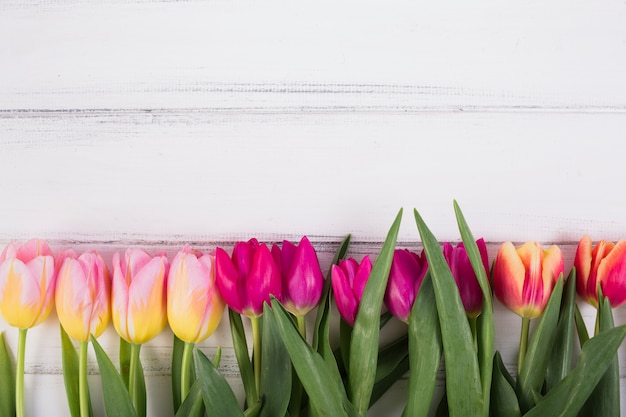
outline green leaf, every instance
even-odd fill
[[[254,417],[258,416],[262,408],[262,402],[259,401],[251,407],[245,410],[244,413],[244,417]]]
[[[258,401],[253,369],[248,350],[245,332],[241,317],[238,313],[229,308],[229,318],[234,350],[246,396],[246,403],[249,408]]]
[[[519,371],[516,390],[522,412],[526,412],[535,405],[535,397],[539,394],[544,383],[547,368],[556,329],[558,321],[563,289],[563,279],[562,274],[557,281],[546,307],[538,322],[530,339],[521,371]]]
[[[620,345],[626,336],[626,324],[613,329],[605,331],[587,341],[584,345],[575,367],[565,378],[543,397],[541,401],[527,413],[523,417],[575,417],[597,384],[611,364]]]
[[[262,354],[261,395],[263,404],[260,412],[260,416],[265,417],[281,417],[285,415],[289,404],[292,384],[292,369],[288,354],[280,336],[275,320],[264,320],[262,335]],[[266,317],[271,314],[269,305],[264,303],[264,316]]]
[[[345,258],[348,250],[351,238],[349,233],[340,244],[333,258],[326,276],[320,303],[317,310],[315,324],[313,332],[313,341],[312,345],[314,349],[320,353],[330,347],[330,342],[326,347],[325,344],[329,339],[329,322],[328,318],[330,314],[331,307],[332,279],[332,266],[338,264],[339,261]]]
[[[576,299],[576,275],[575,268],[572,269],[566,283],[565,296],[563,299],[551,354],[546,374],[546,392],[548,391],[564,378],[571,369],[572,365],[573,340],[574,336],[574,319]]]
[[[131,345],[122,338],[120,336],[119,350],[120,374],[124,383],[128,390],[129,384],[129,380],[131,357]]]
[[[483,415],[487,417],[489,412],[489,408],[491,388],[491,380],[493,372],[493,364],[495,337],[495,327],[491,287],[482,260],[476,241],[457,202],[453,203],[458,226],[467,255],[480,285],[483,296],[483,305],[481,314],[478,318],[477,323],[478,358],[483,396],[483,402],[484,406]]]
[[[62,361],[63,375],[65,387],[70,413],[72,417],[80,417],[79,379],[79,359],[74,345],[62,326],[59,326],[60,330],[62,350]]]
[[[128,392],[122,378],[105,352],[97,341],[95,337],[91,336],[91,341],[93,345],[97,360],[102,380],[103,396],[105,407],[107,417],[136,417],[136,413],[131,402]]]
[[[616,353],[603,377],[600,380],[587,401],[584,409],[589,410],[590,414],[606,417],[620,417],[620,380],[618,355]],[[600,334],[615,327],[614,324],[612,308],[608,299],[604,297],[599,297],[603,301],[599,301],[598,312],[598,324]]]
[[[181,404],[182,370],[182,361],[185,344],[185,342],[180,339],[174,334],[173,341],[171,374],[172,386],[172,395],[174,410],[175,414],[177,412]],[[194,365],[193,374],[195,374],[195,367]]]
[[[217,370],[211,361],[207,358],[205,354],[198,349],[194,349],[198,370],[198,379],[204,403],[207,410],[210,410],[211,416],[218,417],[234,417],[238,416],[243,417],[244,415],[230,386],[226,380]]]
[[[430,408],[435,387],[437,374],[441,361],[442,345],[437,308],[431,275],[428,271],[422,282],[409,319],[409,356],[410,360],[409,397],[403,416],[408,417],[416,417],[427,416]]]
[[[589,339],[589,335],[583,318],[579,308],[577,304],[575,306],[575,321],[579,342],[581,348]]]
[[[517,397],[514,388],[515,383],[505,367],[499,352],[496,352],[494,358],[491,400],[491,415],[499,417],[520,417],[521,413]]]
[[[139,357],[139,353],[140,345],[135,345],[137,358],[135,364],[136,367],[135,371],[136,379],[134,389],[137,397],[136,410],[138,417],[146,417],[146,405],[147,401],[146,392],[144,371]],[[132,360],[131,359],[133,351],[132,345],[120,337],[119,353],[120,367],[120,374],[125,385],[130,393],[130,387],[129,383]]]
[[[200,388],[200,383],[197,379],[193,384],[187,396],[176,412],[175,417],[189,417],[194,416],[199,417],[204,415],[204,409],[205,411],[202,395]]]
[[[476,352],[473,346],[473,339],[465,311],[459,293],[458,288],[449,268],[439,244],[416,210],[414,215],[426,254],[432,278],[439,320],[445,360],[447,400],[449,412],[452,417],[475,417],[482,416],[484,411],[483,394],[481,386],[481,376]]]
[[[1,416],[15,416],[16,412],[15,401],[15,375],[13,365],[13,361],[7,347],[4,335],[4,332],[0,332],[0,413]],[[71,417],[75,417],[73,413]]]
[[[401,359],[395,367],[383,375],[377,373],[377,377],[370,400],[370,407],[374,404],[403,376],[409,371],[410,367],[409,357],[408,354],[401,357]]]
[[[375,381],[377,382],[389,376],[408,355],[409,350],[408,341],[408,335],[403,335],[381,349],[378,356],[376,376]]]
[[[292,362],[294,368],[302,384],[310,399],[310,403],[313,408],[313,413],[317,416],[340,417],[340,416],[353,417],[358,415],[348,400],[338,375],[333,375],[331,368],[327,366],[325,361],[302,337],[289,317],[287,312],[277,300],[273,299],[271,313],[266,315],[265,320],[275,322]]]
[[[402,215],[402,209],[400,209],[389,231],[372,269],[362,297],[352,333],[348,371],[350,398],[360,416],[365,416],[369,406],[371,395],[375,381],[376,365],[378,353],[380,320],[381,309],[394,252],[397,237]]]

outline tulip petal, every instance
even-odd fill
[[[401,250],[397,248],[394,252],[385,294],[385,304],[392,314],[407,323],[416,295],[416,281],[420,275],[423,280],[423,276],[418,260],[417,255],[405,249]]]
[[[216,250],[216,258],[215,262],[216,266],[216,276],[217,286],[222,297],[228,306],[239,314],[242,314],[243,308],[243,298],[247,296],[240,287],[240,275],[227,253],[223,249],[218,247]],[[174,269],[175,259],[172,263],[172,269]]]
[[[591,274],[592,252],[592,241],[589,235],[584,235],[579,242],[576,252],[574,262],[574,267],[576,268],[577,290],[578,294],[583,298],[587,300],[590,298],[587,290],[588,286],[588,282]]]
[[[134,276],[130,286],[128,298],[128,327],[129,343],[142,344],[150,340],[162,331],[165,327],[167,318],[166,313],[166,266],[162,258],[154,257]]]
[[[25,244],[20,247],[16,253],[16,257],[26,263],[39,256],[53,256],[51,249],[45,241],[38,239],[31,239]]]
[[[603,295],[608,298],[613,308],[619,307],[626,302],[626,240],[620,240],[614,247],[606,257],[602,260],[598,269],[597,277],[602,286]]]
[[[522,294],[524,286],[525,268],[514,246],[511,242],[506,242],[500,247],[494,263],[493,278],[493,286],[496,297],[507,307],[520,315],[524,305],[523,303]]]
[[[25,329],[32,327],[36,321],[40,311],[42,295],[37,281],[32,275],[31,271],[23,262],[18,259],[10,259],[1,264],[0,269],[0,312],[8,324],[14,327]]]
[[[126,278],[125,274],[122,267],[120,254],[116,252],[113,257],[112,262],[113,271],[112,282],[111,304],[112,304],[112,319],[116,332],[123,338],[131,344],[128,326],[129,283]]]
[[[353,326],[356,318],[358,304],[354,296],[353,291],[349,282],[349,279],[343,269],[337,265],[333,265],[331,271],[331,282],[336,305],[339,312],[345,321],[351,326]],[[344,264],[343,262],[339,264]]]
[[[86,281],[86,277],[81,263],[74,259],[67,258],[63,264],[58,276],[57,287],[55,295],[55,299],[58,318],[66,332],[74,339],[81,342],[89,340],[89,321],[93,307],[93,303],[91,293]]]
[[[544,254],[540,245],[536,242],[527,242],[516,250],[525,268],[525,276],[522,296],[522,300],[526,317],[538,317],[543,310],[549,298],[544,295],[551,293],[545,290],[544,284],[542,267]]]
[[[30,271],[32,276],[38,286],[38,292],[40,296],[38,307],[37,318],[30,327],[40,324],[47,318],[52,309],[54,302],[54,293],[56,281],[56,277],[54,265],[54,259],[52,255],[47,255],[37,257],[28,262],[27,267]]]
[[[286,290],[283,294],[286,298],[284,303],[288,310],[294,314],[305,314],[317,305],[321,296],[323,287],[324,280],[314,248],[306,237],[303,237],[297,248],[289,242],[283,245],[283,259],[290,267],[286,276]]]
[[[366,284],[372,269],[372,264],[369,255],[365,255],[359,265],[355,275],[352,285],[354,295],[358,304],[361,301]]]
[[[282,285],[280,273],[273,260],[271,253],[265,244],[261,244],[258,248],[254,255],[252,266],[246,284],[248,298],[249,304],[244,307],[243,313],[249,317],[257,317],[263,313],[263,302],[270,302],[270,295],[272,295],[280,301],[282,301]]]

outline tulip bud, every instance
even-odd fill
[[[138,249],[127,249],[123,257],[118,252],[113,255],[112,304],[112,320],[115,328],[119,335],[129,343],[142,344],[148,341],[160,333],[167,323],[166,282],[168,267],[168,261],[165,255],[152,257],[142,250]]]
[[[224,308],[224,302],[217,288],[215,280],[215,257],[208,254],[196,254],[186,245],[172,260],[167,281],[167,315],[170,327],[177,337],[186,342],[197,343],[207,338],[215,331],[221,320]]]
[[[339,265],[332,265],[331,275],[333,291],[338,310],[345,322],[354,327],[354,325],[365,286],[369,277],[372,268],[372,264],[367,254],[362,260],[360,265],[354,258],[339,261]]]
[[[59,321],[69,336],[80,342],[87,342],[92,334],[96,338],[100,336],[105,329],[110,319],[110,280],[108,270],[101,256],[95,250],[76,257],[74,253],[67,253],[59,272],[56,290],[56,305]]]
[[[232,260],[223,249],[217,247],[216,256],[216,267],[217,285],[227,305],[233,310],[250,318],[259,317],[263,312],[263,303],[271,301],[270,294],[282,302],[282,283],[280,271],[277,266],[268,247],[264,244],[259,244],[256,239],[252,239],[247,242],[239,242],[233,247]]]
[[[392,314],[404,322],[408,323],[413,305],[424,277],[428,268],[426,257],[424,251],[419,255],[406,249],[395,249],[390,271],[384,300],[387,307]]]
[[[297,246],[288,241],[283,241],[282,250],[275,244],[272,248],[272,254],[275,262],[281,272],[283,285],[282,292],[282,301],[286,309],[295,315],[304,315],[317,305],[322,293],[324,278],[320,268],[316,253],[308,239],[305,235]]]
[[[590,304],[597,307],[598,303],[598,286],[600,286],[603,294],[609,301],[613,308],[619,307],[626,302],[626,240],[621,240],[616,244],[602,240],[593,249],[591,238],[586,235],[580,241],[576,252],[574,264],[576,269],[578,294]]]
[[[502,244],[496,257],[493,272],[493,286],[496,297],[508,308],[523,318],[534,318],[541,315],[549,299],[556,282],[563,271],[563,257],[559,248],[554,245],[544,251],[539,243],[530,241],[516,249],[510,241]]]
[[[54,258],[51,249],[44,240],[33,239],[23,245],[13,241],[6,247],[0,256],[0,312],[9,325],[22,329],[30,328],[44,321],[48,316],[53,306],[56,275]]]
[[[482,310],[482,306],[483,296],[481,288],[465,249],[463,243],[459,243],[455,248],[449,242],[443,243],[443,253],[458,287],[461,299],[468,316],[474,318],[478,316]],[[476,241],[484,268],[487,275],[489,270],[488,258],[486,244],[482,238]]]

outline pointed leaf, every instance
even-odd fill
[[[464,308],[454,279],[438,242],[415,209],[414,215],[426,254],[432,279],[440,326],[445,362],[447,401],[449,413],[453,417],[477,417],[483,415],[483,395],[481,383],[481,376],[476,352],[473,348],[473,339]]]
[[[583,318],[579,308],[577,304],[575,306],[575,321],[579,342],[581,348],[589,339],[589,335]]]
[[[365,287],[353,329],[350,347],[349,370],[348,374],[350,393],[350,398],[356,409],[361,416],[365,416],[369,406],[371,393],[374,385],[378,352],[380,320],[381,309],[401,220],[402,216],[402,209],[400,209],[388,233],[384,243],[373,267]]]
[[[491,415],[501,417],[521,417],[521,412],[519,406],[517,397],[514,388],[514,382],[503,363],[499,352],[496,352],[494,358],[491,400]]]
[[[238,313],[229,308],[229,317],[233,346],[246,396],[246,403],[249,408],[258,401],[253,369],[248,350],[245,332],[241,317]]]
[[[478,332],[477,338],[478,346],[478,357],[483,395],[483,402],[484,406],[483,415],[487,417],[489,412],[489,408],[491,388],[491,380],[493,372],[493,362],[495,338],[495,325],[493,315],[493,305],[491,288],[489,282],[476,241],[457,202],[453,202],[458,225],[465,249],[475,274],[480,285],[483,296],[483,306],[481,314],[478,319],[478,324],[477,328]]]
[[[292,384],[292,369],[288,354],[280,336],[275,320],[264,320],[262,332],[262,352],[261,393],[263,405],[260,411],[260,416],[265,417],[271,417],[284,416],[287,410],[289,404]],[[264,307],[264,317],[270,315],[270,307],[265,302]]]
[[[534,407],[527,413],[523,417],[575,417],[578,413],[589,396],[612,362],[614,357],[626,334],[626,324],[613,329],[605,331],[587,341],[584,345],[575,368],[559,383]]]
[[[62,351],[62,360],[63,376],[70,414],[73,417],[80,417],[79,381],[79,359],[74,345],[62,326],[59,326],[60,328]]]
[[[409,350],[408,339],[408,335],[403,335],[380,350],[377,365],[376,377],[375,381],[377,382],[388,377],[408,355]]]
[[[563,289],[563,278],[561,274],[556,284],[546,307],[530,339],[526,353],[524,363],[518,377],[516,390],[522,412],[526,412],[535,405],[535,397],[540,391],[544,381],[559,315],[561,300]]]
[[[323,358],[309,346],[299,333],[286,311],[278,301],[273,298],[271,313],[266,315],[266,320],[275,322],[292,362],[294,368],[302,384],[310,399],[310,403],[316,416],[338,417],[342,416],[353,417],[357,415],[355,410],[348,401],[343,386],[337,381],[341,379],[337,375],[333,375]]]
[[[410,316],[409,327],[409,354],[411,370],[409,380],[409,397],[406,409],[403,415],[409,417],[426,417],[429,412],[435,387],[437,374],[441,360],[442,346],[437,309],[431,275],[428,271],[423,280]]]
[[[224,377],[220,374],[211,361],[207,358],[205,354],[198,349],[194,349],[194,352],[198,368],[198,380],[204,403],[207,410],[210,410],[211,416],[220,417],[234,417],[238,416],[243,417],[243,413],[239,406],[236,398],[230,386]]]
[[[136,413],[131,402],[128,392],[120,374],[118,373],[110,359],[97,341],[92,335],[91,339],[96,356],[102,380],[103,396],[105,407],[107,417],[136,417]]]
[[[6,345],[4,334],[4,332],[0,332],[0,388],[0,416],[15,416],[16,412],[15,407],[15,376],[13,366],[13,361]],[[73,413],[71,417],[75,417]]]
[[[564,378],[571,369],[572,365],[572,357],[575,320],[574,319],[576,299],[576,277],[575,268],[572,268],[566,284],[565,295],[563,299],[557,327],[554,339],[551,356],[549,360],[548,367],[546,374],[546,391],[548,391]]]
[[[175,416],[178,417],[199,417],[204,415],[204,405],[202,395],[200,388],[200,383],[197,379],[193,384],[187,396],[183,402],[180,406]]]

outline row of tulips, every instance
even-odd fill
[[[6,323],[19,329],[15,400],[0,402],[2,415],[24,416],[23,380],[26,331],[45,320],[55,304],[64,339],[67,335],[79,343],[78,379],[65,375],[71,415],[85,417],[92,414],[86,375],[87,345],[92,340],[103,378],[114,378],[104,382],[107,415],[146,415],[145,383],[139,358],[140,346],[157,336],[168,323],[175,336],[172,370],[175,415],[237,415],[241,410],[224,399],[234,397],[217,371],[219,352],[212,362],[193,346],[210,336],[219,324],[227,304],[233,341],[246,393],[246,416],[323,415],[362,415],[401,376],[410,370],[410,396],[405,415],[426,415],[430,407],[435,376],[443,352],[446,360],[447,393],[438,408],[442,415],[515,415],[538,413],[539,398],[570,374],[571,356],[560,360],[567,365],[553,384],[545,375],[553,360],[537,352],[538,347],[567,344],[567,331],[560,341],[552,337],[566,312],[576,317],[575,303],[562,298],[563,257],[557,245],[545,250],[535,241],[516,247],[510,241],[500,246],[492,268],[489,291],[485,287],[490,270],[485,241],[472,237],[459,209],[455,206],[464,243],[439,245],[416,212],[416,220],[425,249],[420,253],[394,248],[401,215],[396,220],[374,265],[367,255],[360,261],[345,257],[349,238],[340,247],[325,281],[314,248],[305,236],[298,244],[287,241],[270,247],[253,239],[235,244],[231,254],[219,247],[213,254],[194,251],[186,246],[169,261],[165,254],[151,255],[137,248],[114,254],[110,269],[95,250],[77,255],[72,249],[55,255],[46,242],[34,239],[23,245],[13,241],[0,255],[0,311]],[[604,312],[604,326],[599,315],[597,333],[612,328],[612,317],[605,312],[626,302],[626,241],[598,243],[595,248],[587,235],[579,242],[571,285],[581,297]],[[516,384],[493,352],[493,327],[491,290],[503,304],[523,318]],[[128,370],[112,371],[112,365],[96,341],[111,320],[121,339],[120,365],[128,359]],[[392,315],[409,325],[407,334],[381,349],[378,345],[378,331]],[[329,301],[332,295],[341,316],[340,347],[331,349],[328,334]],[[459,387],[472,373],[454,367],[462,362],[476,362],[477,406],[462,398],[471,396],[471,386]],[[240,315],[251,319],[254,350],[250,361]],[[318,307],[312,345],[308,343],[305,315]],[[541,317],[555,297],[549,318],[541,318],[533,339],[529,341],[530,319]],[[610,366],[617,358],[605,341],[605,355],[595,354]],[[595,405],[585,397],[572,415]],[[578,317],[579,338],[583,346],[589,340]],[[263,378],[289,383],[270,388]],[[540,377],[527,375],[537,366],[544,371]],[[619,392],[616,403],[606,406],[619,414]],[[463,359],[459,349],[470,351],[473,359]],[[464,317],[453,316],[455,301]],[[339,391],[337,404],[327,397],[336,395],[328,390]],[[604,376],[608,387],[619,383]],[[505,402],[513,390],[515,401]],[[469,331],[469,342],[459,338]],[[121,392],[128,402],[118,400]],[[499,376],[507,381],[498,386]]]

